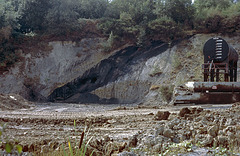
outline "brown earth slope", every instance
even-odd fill
[[[33,107],[33,103],[26,100],[22,97],[16,94],[0,94],[0,110],[5,111],[3,110],[8,110],[25,109],[30,109],[28,108]]]

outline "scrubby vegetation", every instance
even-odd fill
[[[47,150],[50,151],[52,152],[46,152],[46,150],[42,149],[43,155],[57,155],[70,156],[68,155],[74,156],[78,156],[93,155],[94,151],[95,150],[89,151],[88,146],[93,137],[88,137],[90,129],[87,128],[87,125],[84,130],[81,134],[80,136],[81,136],[80,140],[78,140],[75,138],[74,140],[70,139],[67,140],[67,149],[65,145],[63,143],[61,147],[58,147],[58,150],[56,150],[52,147],[49,149]],[[5,133],[8,127],[7,128],[7,123],[1,123],[0,126],[0,155],[5,155],[10,154],[15,155],[19,155],[23,153],[23,148],[20,144],[19,145],[17,140],[8,140],[8,136]],[[76,123],[74,119],[74,134],[75,136],[79,135],[77,130],[76,127]],[[25,152],[25,155],[29,155],[29,154]],[[33,154],[39,155],[39,153],[35,153]],[[90,154],[86,153],[88,152],[92,153]]]
[[[16,62],[18,58],[16,51],[19,47],[17,42],[27,36],[34,38],[41,36],[52,36],[49,38],[55,38],[63,35],[65,39],[80,39],[85,37],[102,36],[110,39],[103,45],[107,52],[111,50],[112,46],[117,46],[123,43],[128,42],[133,43],[140,47],[143,47],[153,40],[160,40],[168,42],[193,34],[193,32],[199,32],[210,33],[214,32],[227,33],[234,33],[239,32],[240,26],[240,5],[239,0],[195,0],[194,3],[190,0],[100,0],[10,0],[0,0],[0,68],[5,69]]]
[[[8,153],[13,153],[17,155],[22,153],[22,146],[16,143],[18,142],[16,140],[15,143],[12,143],[12,142],[8,140],[7,136],[4,135],[5,130],[7,126],[6,122],[5,124],[1,123],[0,128],[0,147],[4,147],[5,151]],[[0,149],[0,154],[2,154],[1,151]]]
[[[164,86],[160,87],[160,92],[162,95],[162,97],[166,100],[164,101],[170,102],[172,100],[173,90],[174,87],[171,85],[167,86]]]

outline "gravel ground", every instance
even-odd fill
[[[209,131],[214,124],[215,116],[221,119],[223,118],[232,119],[235,129],[234,136],[236,139],[240,129],[239,104],[231,105],[189,105],[171,106],[157,107],[143,106],[135,104],[129,105],[121,105],[79,104],[57,103],[43,103],[33,105],[29,108],[7,111],[0,111],[0,123],[7,123],[6,131],[3,134],[3,139],[13,143],[22,145],[24,152],[32,152],[38,155],[53,152],[50,150],[58,150],[61,144],[67,145],[68,138],[80,140],[81,133],[83,132],[85,127],[90,128],[90,133],[88,137],[94,136],[89,147],[90,152],[92,148],[96,151],[94,155],[124,155],[123,151],[132,153],[138,155],[149,155],[149,153],[161,153],[164,145],[167,149],[167,143],[179,143],[185,140],[192,141],[193,133],[200,134],[198,141],[202,141],[205,138],[209,138],[209,142],[205,143],[202,147],[211,147],[218,136],[225,136],[219,133],[221,126],[213,133],[218,133],[214,137]],[[187,108],[191,111],[197,108],[203,111],[196,113],[186,113],[180,118],[179,113],[183,108]],[[169,112],[169,116],[166,120],[162,120],[159,116],[159,112]],[[203,127],[199,126],[199,122],[207,122]],[[208,120],[207,115],[212,115],[214,119]],[[224,125],[222,131],[224,130],[231,125]],[[204,152],[205,148],[200,148],[200,153]],[[191,151],[196,154],[199,148]],[[228,147],[228,141],[223,145]],[[74,129],[74,120],[77,126]],[[195,126],[195,131],[190,127]],[[186,133],[192,133],[188,135],[182,135]],[[147,148],[148,153],[144,152]],[[230,133],[225,139],[229,137]],[[180,131],[184,129],[186,131]]]

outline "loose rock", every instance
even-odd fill
[[[211,127],[208,129],[208,134],[209,134],[214,137],[216,137],[218,134],[218,127],[215,125]]]
[[[174,136],[174,132],[172,130],[168,129],[166,129],[165,131],[164,129],[163,136],[170,138],[172,138]]]
[[[132,152],[128,152],[124,151],[124,152],[118,154],[117,156],[138,156],[136,154]]]
[[[139,135],[133,135],[130,140],[128,144],[129,147],[136,147],[137,145],[138,140],[137,137]]]
[[[160,126],[157,130],[156,128],[155,135],[155,136],[162,135],[163,135],[164,130],[164,126],[161,127]]]
[[[158,120],[168,120],[168,118],[171,113],[168,111],[158,111],[156,115],[155,114],[155,119]]]
[[[187,114],[190,114],[191,112],[188,108],[184,107],[186,108],[182,108],[179,113],[180,118],[181,117],[184,117],[186,113]]]
[[[213,136],[209,135],[207,137],[202,143],[203,146],[211,146],[213,143]]]
[[[43,145],[41,148],[41,153],[48,153],[50,148],[48,145]]]
[[[224,147],[226,147],[228,143],[228,141],[226,140],[228,140],[226,136],[218,136],[217,139],[218,140],[218,144]]]

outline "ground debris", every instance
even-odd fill
[[[0,110],[11,110],[24,109],[28,109],[34,106],[34,104],[32,102],[28,101],[21,96],[16,94],[0,94]]]
[[[156,119],[154,120],[168,120],[168,118],[171,113],[168,111],[158,111],[154,118]]]
[[[17,139],[22,146],[24,152],[29,152],[33,151],[37,154],[47,152],[50,146],[49,152],[58,149],[62,144],[67,147],[67,143],[68,137],[73,143],[75,140],[79,141],[81,133],[87,125],[90,129],[89,137],[94,136],[89,145],[88,154],[90,155],[92,151],[95,151],[94,155],[149,155],[156,155],[162,153],[168,155],[176,155],[178,151],[183,155],[187,153],[206,153],[210,152],[218,154],[226,150],[228,151],[232,150],[239,153],[240,135],[240,105],[237,103],[229,108],[223,107],[223,109],[215,108],[208,109],[202,106],[190,106],[186,109],[186,106],[165,107],[160,109],[152,108],[138,108],[122,110],[114,110],[119,106],[113,105],[113,109],[109,110],[110,105],[104,106],[108,110],[93,112],[89,111],[93,108],[102,108],[103,106],[89,105],[67,105],[75,111],[69,112],[64,109],[61,112],[53,110],[68,106],[65,104],[60,105],[43,104],[34,110],[9,111],[5,111],[0,114],[0,121],[8,123],[8,128],[4,134],[10,139]],[[180,110],[187,110],[188,114],[185,113],[184,117],[179,116]],[[218,150],[211,151],[214,146]],[[74,128],[74,120],[76,124]],[[46,110],[41,108],[47,108]],[[155,115],[149,115],[150,113]]]

